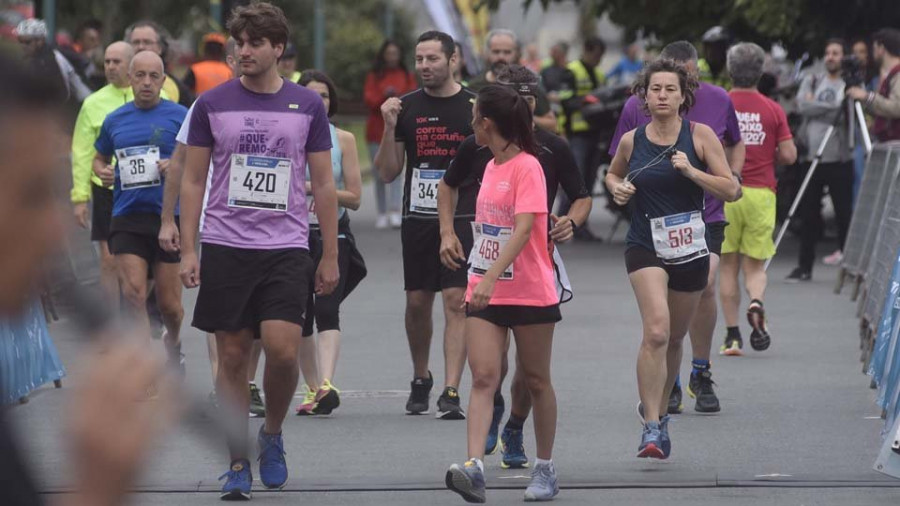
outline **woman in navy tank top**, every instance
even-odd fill
[[[630,203],[631,224],[626,241],[626,266],[642,317],[643,337],[637,361],[638,388],[641,401],[637,409],[645,422],[638,457],[666,459],[671,451],[667,414],[668,393],[672,390],[681,362],[682,342],[707,282],[709,259],[706,228],[702,218],[705,191],[724,201],[735,201],[739,190],[732,177],[722,145],[709,127],[687,121],[681,116],[693,105],[696,82],[683,66],[671,60],[657,60],[649,65],[636,82],[634,91],[651,117],[650,123],[624,135],[604,181],[618,205]]]

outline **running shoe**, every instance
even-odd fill
[[[791,284],[803,282],[811,281],[811,272],[798,267],[793,270],[785,279],[785,282]]]
[[[317,404],[314,410],[316,415],[327,415],[331,414],[333,410],[340,406],[340,391],[326,379],[321,386],[315,396],[315,399]]]
[[[249,409],[250,417],[257,418],[261,418],[265,417],[265,405],[261,397],[260,391],[256,384],[251,382],[249,385],[250,396]]]
[[[559,492],[559,488],[557,474],[555,468],[552,463],[547,464],[546,463],[536,464],[532,472],[531,481],[526,490],[524,496],[525,502],[548,501],[552,500]]]
[[[770,347],[771,343],[771,337],[768,331],[764,308],[761,304],[752,302],[747,312],[748,321],[753,329],[751,333],[750,340],[751,347],[757,351],[764,351]]]
[[[389,226],[388,216],[384,214],[380,214],[377,218],[375,223],[376,229],[382,230],[388,228]]]
[[[504,428],[501,437],[502,458],[501,459],[501,468],[506,469],[519,469],[529,467],[529,461],[525,453],[524,444],[523,431],[506,428]]]
[[[725,342],[720,348],[719,354],[727,356],[743,356],[743,352],[742,349],[743,345],[742,338],[738,337],[726,337]]]
[[[668,427],[669,423],[671,420],[671,416],[667,415],[660,420],[659,428],[660,426],[660,448],[663,454],[662,459],[665,460],[671,455],[671,441],[669,436]]]
[[[406,406],[407,414],[414,415],[426,414],[428,410],[430,398],[430,392],[433,386],[433,378],[430,372],[427,378],[415,378],[411,383],[411,391]]]
[[[831,266],[837,266],[841,264],[844,257],[842,251],[839,249],[834,251],[831,255],[823,258],[823,264]]]
[[[664,458],[664,454],[662,447],[660,424],[659,422],[647,422],[644,426],[642,433],[642,437],[637,458],[651,458],[660,459]]]
[[[186,377],[186,367],[185,356],[182,352],[181,342],[174,346],[170,346],[166,343],[167,360],[166,367],[169,370],[177,373],[182,380]],[[163,336],[164,343],[167,338],[167,331]]]
[[[233,501],[250,500],[252,494],[251,490],[253,480],[249,461],[245,459],[241,459],[232,463],[230,470],[218,478],[220,481],[225,479],[225,483],[220,494],[220,500]]]
[[[259,466],[260,480],[266,488],[273,489],[281,489],[285,484],[288,477],[288,472],[285,457],[284,444],[282,434],[276,434],[272,435],[264,433],[263,428],[261,426],[258,436],[259,455],[258,459],[260,463]]]
[[[491,424],[489,430],[485,448],[485,455],[493,455],[501,448],[499,437],[499,428],[505,409],[505,404],[502,396],[499,395],[494,398],[493,414]]]
[[[675,384],[670,394],[668,404],[668,414],[681,414],[683,411],[683,395],[681,387],[677,384]]]
[[[402,225],[402,215],[398,212],[394,212],[389,215],[389,221],[391,229],[400,229]]]
[[[317,405],[316,400],[316,392],[309,390],[307,386],[306,394],[305,392],[303,403],[297,407],[296,412],[296,416],[312,416],[317,414],[315,410]]]
[[[437,401],[437,411],[436,418],[446,420],[465,420],[465,414],[461,407],[458,391],[454,387],[447,386]]]
[[[474,460],[469,460],[461,467],[454,463],[447,472],[445,478],[445,483],[448,489],[460,494],[466,502],[473,503],[486,503],[485,481],[484,475]]]
[[[716,413],[720,411],[720,404],[713,388],[714,383],[711,378],[711,372],[707,370],[696,374],[692,372],[687,388],[687,392],[690,397],[695,399],[695,411],[702,413]]]

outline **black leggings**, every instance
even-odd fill
[[[805,271],[811,272],[815,261],[815,252],[816,244],[822,235],[824,226],[821,212],[822,202],[825,187],[827,187],[833,205],[838,233],[838,248],[843,249],[852,214],[852,198],[853,170],[851,162],[820,163],[803,196],[800,206],[800,216],[802,216],[801,243],[799,258],[799,267]],[[808,164],[803,172],[804,176],[809,169]]]
[[[340,278],[337,286],[331,294],[319,296],[314,294],[314,287],[310,287],[310,294],[307,303],[307,309],[304,321],[302,336],[308,337],[313,335],[313,319],[316,329],[319,333],[332,330],[340,330],[340,319],[339,315],[340,305],[346,285],[350,262],[350,240],[343,237],[338,237],[338,263]],[[323,251],[320,231],[316,229],[311,229],[309,243],[311,256],[317,270]]]

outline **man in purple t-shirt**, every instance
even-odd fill
[[[268,488],[282,488],[288,477],[281,428],[296,389],[299,371],[297,360],[308,290],[328,295],[337,283],[337,199],[331,168],[331,139],[326,111],[319,96],[309,90],[279,77],[276,61],[283,53],[289,34],[288,23],[281,9],[264,2],[234,9],[228,29],[237,42],[241,76],[205,93],[195,105],[191,121],[181,195],[182,223],[182,280],[187,288],[200,287],[192,325],[198,329],[216,334],[219,363],[217,390],[220,400],[231,406],[246,432],[248,403],[247,372],[253,339],[260,339],[266,355],[265,372],[266,419],[258,434],[260,481]],[[231,441],[231,463],[222,492],[222,499],[250,499],[252,479],[246,441]],[[321,229],[324,253],[313,281],[313,263],[309,255],[305,170],[307,162]],[[213,166],[202,234],[202,270],[195,246],[210,160]]]
[[[723,202],[707,193],[705,204],[704,217],[708,230],[708,243],[711,254],[710,261],[709,279],[694,318],[689,326],[693,358],[692,363],[693,367],[687,393],[696,399],[695,410],[702,412],[718,412],[720,407],[712,386],[709,360],[717,318],[716,277],[724,237],[725,221]],[[741,136],[740,128],[732,101],[724,89],[710,84],[701,82],[695,93],[695,104],[685,116],[690,121],[705,124],[712,128],[724,145],[729,164],[733,173],[738,177],[743,166],[746,152]],[[610,155],[614,156],[621,138],[625,133],[650,122],[650,117],[643,112],[636,97],[632,96],[625,105],[609,150]],[[687,41],[677,41],[666,46],[659,56],[683,63],[697,76],[697,52],[695,47]],[[680,381],[676,381],[669,402],[669,414],[681,413],[683,408]]]

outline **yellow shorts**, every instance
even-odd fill
[[[770,188],[760,188],[742,187],[743,196],[737,201],[725,204],[725,214],[726,220],[729,224],[725,230],[725,240],[722,247],[722,254],[737,253],[759,260],[764,260],[774,256],[775,250],[773,238],[776,218],[776,195]]]

